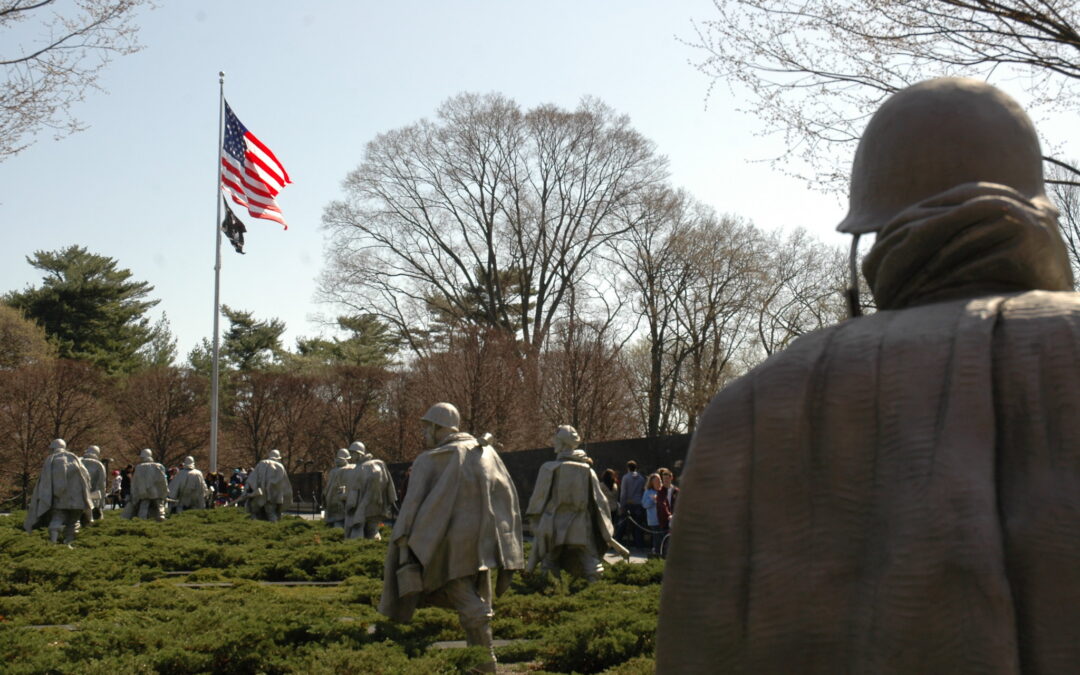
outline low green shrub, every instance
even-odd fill
[[[544,668],[565,672],[597,673],[635,657],[653,654],[656,625],[656,616],[638,616],[615,613],[606,608],[598,609],[592,608],[577,613],[562,625],[547,632],[537,652],[540,661]]]
[[[654,675],[656,668],[655,660],[651,657],[638,656],[604,671],[604,675]]]
[[[537,659],[539,647],[539,642],[535,640],[523,640],[498,647],[494,650],[498,661],[506,663],[520,663],[531,662]]]
[[[664,560],[655,558],[642,563],[633,564],[621,562],[607,568],[604,575],[604,581],[612,583],[639,586],[648,586],[661,584],[663,578]]]
[[[0,546],[6,561],[0,568],[0,659],[5,673],[451,673],[470,669],[485,658],[481,649],[431,649],[432,642],[464,638],[455,612],[440,608],[420,608],[411,623],[395,624],[377,614],[386,541],[344,540],[341,530],[288,516],[276,524],[251,521],[241,509],[227,508],[183,513],[164,522],[126,521],[110,510],[103,521],[81,531],[73,548],[49,544],[45,531],[22,532],[20,514],[0,519]],[[548,672],[616,672],[631,675],[650,671],[662,560],[639,565],[610,566],[602,580],[591,585],[568,576],[516,575],[510,590],[495,602],[494,636],[518,641],[496,650],[501,661]],[[289,586],[262,584],[274,581],[338,581],[341,585]],[[28,627],[41,624],[74,625],[77,630]],[[184,587],[179,583],[224,583],[224,586]]]

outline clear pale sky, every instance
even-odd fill
[[[101,79],[107,94],[92,94],[75,111],[90,129],[57,142],[44,135],[35,146],[0,164],[0,292],[21,288],[41,278],[24,260],[30,253],[78,244],[114,259],[151,285],[178,338],[181,357],[212,330],[214,234],[217,196],[218,70],[226,71],[225,94],[240,120],[274,150],[294,180],[277,199],[291,228],[241,215],[248,228],[246,256],[223,247],[222,302],[264,318],[277,317],[287,322],[287,346],[297,338],[326,331],[311,318],[334,311],[315,302],[316,279],[323,265],[322,208],[340,195],[340,180],[361,161],[364,145],[377,134],[431,116],[441,102],[460,91],[503,92],[526,108],[549,102],[572,109],[583,95],[595,95],[622,113],[669,158],[673,183],[720,211],[740,215],[766,228],[803,226],[829,243],[846,242],[832,230],[846,210],[836,197],[815,193],[758,161],[779,154],[773,140],[756,137],[757,122],[737,112],[725,86],[716,89],[706,108],[707,78],[689,64],[696,51],[677,39],[694,39],[692,20],[712,18],[711,0],[630,0],[519,2],[487,0],[375,2],[181,1],[142,13],[140,20],[143,52],[114,61]]]

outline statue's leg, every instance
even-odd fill
[[[558,579],[559,575],[562,547],[554,547],[547,550],[542,558],[540,564],[541,570],[545,575],[552,574]]]
[[[78,510],[64,509],[64,544],[71,544],[74,542],[81,512]]]
[[[348,518],[342,523],[342,527],[345,531],[344,538],[349,539],[357,538],[363,536],[363,526],[360,524],[359,528],[354,520],[350,526]]]
[[[579,548],[577,553],[579,568],[582,572],[582,576],[591,583],[599,580],[603,572],[603,565],[599,557],[595,555],[586,548]]]
[[[373,519],[369,519],[365,522],[364,529],[364,537],[368,539],[381,540],[381,536],[379,530],[380,519],[378,517]]]
[[[152,511],[154,520],[161,522],[165,520],[165,507],[166,501],[163,499],[152,500]]]
[[[441,589],[448,601],[458,613],[460,623],[465,633],[468,646],[484,646],[490,655],[490,660],[481,672],[495,672],[495,658],[492,646],[492,634],[490,621],[493,616],[491,579],[489,570],[485,570],[472,577],[465,577],[452,580]]]
[[[142,500],[138,502],[137,517],[141,519],[149,519],[150,500]]]
[[[271,522],[278,522],[280,519],[280,505],[272,503],[267,503],[265,508],[267,519]]]
[[[60,533],[64,528],[64,511],[60,509],[50,509],[50,519],[48,527],[49,536],[51,543],[58,543]]]

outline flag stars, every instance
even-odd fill
[[[290,180],[286,171],[272,151],[243,125],[225,102],[225,126],[221,157],[221,188],[236,203],[247,208],[249,215],[278,222],[288,228],[274,197]]]

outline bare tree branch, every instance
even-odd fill
[[[716,82],[743,88],[748,95],[741,109],[761,120],[763,133],[781,135],[786,150],[772,160],[775,166],[819,189],[844,190],[850,156],[868,118],[888,94],[927,78],[947,75],[1024,80],[1032,109],[1071,110],[1080,102],[1080,11],[1075,3],[1064,0],[877,0],[856,3],[845,0],[714,0],[717,18],[695,24],[696,39],[689,43],[703,53],[696,66]]]
[[[70,7],[56,8],[56,1],[24,2],[17,0],[0,1],[0,48],[0,72],[4,73],[0,87],[0,162],[31,145],[41,129],[51,129],[56,139],[82,129],[81,123],[71,115],[71,109],[91,90],[98,88],[97,80],[101,72],[114,57],[139,52],[134,18],[140,6],[149,4],[151,0],[81,0]]]

